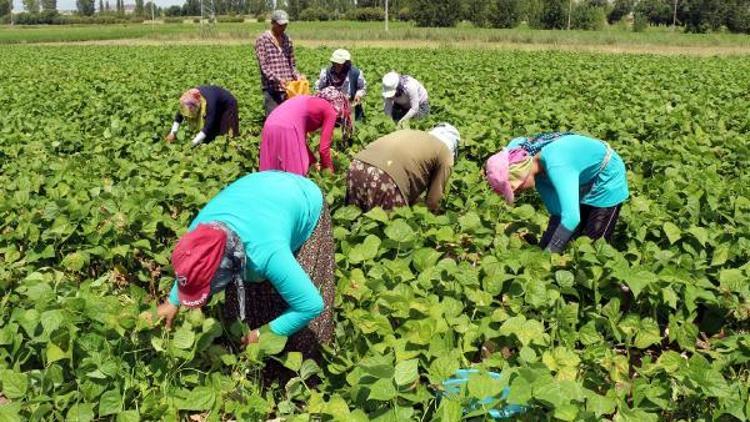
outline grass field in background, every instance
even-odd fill
[[[475,28],[469,24],[462,24],[455,28],[417,28],[412,23],[392,22],[389,31],[385,33],[382,22],[366,22],[334,21],[330,22],[292,22],[288,32],[297,40],[384,41],[428,41],[435,42],[539,44],[564,45],[686,47],[750,48],[750,36],[738,34],[687,34],[665,28],[650,28],[645,32],[637,33],[617,24],[600,31],[566,31],[534,30],[524,26],[512,29]],[[211,30],[187,20],[181,24],[148,23],[138,24],[48,26],[13,27],[9,26],[0,27],[0,44],[67,42],[136,39],[162,41],[172,41],[198,39],[229,40],[253,39],[268,26],[257,22],[216,24]]]

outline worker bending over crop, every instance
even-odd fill
[[[459,131],[450,124],[441,123],[429,132],[414,130],[399,130],[376,140],[355,156],[351,163],[348,173],[346,203],[356,205],[365,211],[378,206],[387,209],[414,204],[426,190],[425,204],[434,212],[438,210],[442,198],[455,161],[460,139]]]
[[[355,120],[360,120],[364,117],[364,113],[362,105],[362,100],[366,93],[366,81],[362,71],[353,65],[350,53],[344,49],[336,49],[330,58],[331,66],[321,70],[319,77],[314,86],[316,91],[322,90],[328,87],[333,87],[345,94],[354,107]]]
[[[167,300],[157,308],[157,314],[170,326],[181,305],[192,308],[204,306],[217,292],[226,291],[225,315],[244,321],[252,330],[241,340],[243,344],[255,343],[268,332],[281,336],[288,336],[287,351],[301,351],[306,358],[319,358],[319,344],[329,343],[333,334],[332,310],[335,290],[334,273],[334,244],[329,211],[318,186],[310,180],[294,174],[276,171],[267,171],[247,175],[227,186],[205,205],[176,244],[171,258],[176,280]]]
[[[267,118],[261,134],[260,157],[260,170],[281,170],[304,176],[308,173],[310,165],[314,164],[317,169],[323,168],[333,172],[334,168],[330,150],[335,126],[338,122],[342,128],[344,139],[351,137],[352,128],[351,110],[347,97],[334,87],[328,87],[311,96],[303,95],[294,97],[281,104]],[[307,144],[307,135],[320,129],[321,133],[319,147],[320,165]]]
[[[181,124],[186,120],[193,130],[201,130],[191,141],[193,147],[213,141],[216,136],[229,134],[234,137],[239,135],[239,124],[237,99],[227,90],[219,86],[207,85],[188,90],[179,99],[179,110],[175,116],[171,131],[166,137],[167,142],[174,141]]]
[[[502,195],[510,205],[514,202],[515,192],[536,188],[550,214],[549,223],[539,245],[550,252],[561,253],[571,238],[582,235],[595,239],[601,238],[610,241],[622,204],[629,196],[625,166],[622,159],[606,142],[586,136],[569,133],[546,133],[531,137],[514,138],[506,148],[491,157],[485,164],[485,174],[494,191]]]
[[[385,114],[393,119],[397,123],[399,127],[403,127],[407,121],[413,118],[422,118],[428,115],[430,109],[427,92],[425,88],[419,81],[412,77],[407,75],[399,75],[396,71],[388,72],[383,78],[382,83],[382,93],[384,100],[384,110]]]

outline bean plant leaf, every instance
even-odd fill
[[[411,359],[404,361],[400,362],[396,365],[394,378],[397,385],[402,386],[408,385],[416,381],[419,375],[418,370],[418,359]]]
[[[396,397],[397,392],[392,379],[388,378],[382,378],[384,379],[379,379],[373,384],[370,387],[369,399],[373,400],[384,401],[389,401]]]
[[[11,399],[19,399],[25,396],[28,386],[28,376],[23,373],[16,372],[12,370],[7,369],[0,372],[2,375],[2,391],[5,396]]]
[[[100,417],[116,414],[120,412],[122,407],[122,397],[119,390],[115,389],[106,392],[100,397],[98,407],[98,412]]]
[[[415,236],[414,230],[402,219],[397,219],[389,223],[385,230],[385,233],[388,238],[392,240],[400,243],[404,243],[409,242],[413,240]]]
[[[670,243],[670,244],[674,244],[678,240],[681,238],[681,230],[674,224],[670,222],[666,222],[663,226],[663,229]]]

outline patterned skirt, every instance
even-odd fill
[[[322,356],[320,345],[329,343],[333,337],[334,326],[333,309],[335,296],[334,257],[335,250],[330,213],[325,202],[318,223],[312,234],[296,254],[297,261],[306,272],[320,292],[324,302],[325,308],[322,314],[309,323],[307,327],[289,337],[284,352],[294,351],[301,352],[305,359],[313,359],[320,364]],[[260,283],[246,283],[245,288],[246,304],[245,309],[246,317],[244,322],[252,329],[265,325],[286,311],[288,305],[268,281]],[[273,359],[269,359],[263,372],[264,381],[267,386],[276,381],[283,387],[295,374]],[[231,282],[226,290],[225,303],[225,315],[228,321],[239,319],[239,305],[236,286]]]
[[[381,169],[358,160],[354,159],[350,165],[347,177],[347,182],[346,205],[356,205],[365,212],[375,207],[379,206],[385,210],[389,210],[396,207],[406,206],[407,202],[404,198],[398,187],[391,177]]]

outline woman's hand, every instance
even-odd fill
[[[170,132],[167,136],[166,134],[165,140],[167,143],[171,143],[175,141],[176,137],[174,133]]]
[[[247,346],[250,344],[258,343],[260,336],[260,331],[257,329],[253,330],[251,330],[247,335],[242,338],[241,342],[243,346]]]
[[[163,319],[167,328],[171,328],[171,326],[175,317],[179,311],[179,307],[170,303],[167,301],[158,306],[156,312],[159,321]],[[145,320],[150,324],[153,324],[152,317],[152,312],[149,310],[141,313],[140,317]]]

